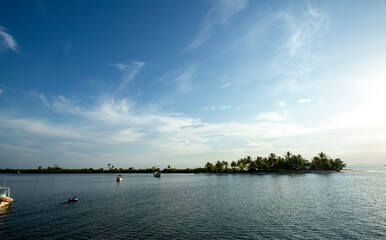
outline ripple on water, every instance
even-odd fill
[[[16,202],[8,212],[0,212],[0,235],[6,235],[8,239],[155,239],[254,239],[259,238],[276,239],[280,238],[293,239],[384,239],[386,230],[386,192],[386,172],[363,173],[282,175],[196,175],[164,174],[163,179],[156,179],[148,174],[124,174],[122,183],[116,184],[114,174],[107,174],[15,175],[7,177]],[[73,204],[62,203],[75,194],[80,200]]]

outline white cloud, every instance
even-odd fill
[[[279,100],[277,103],[279,107],[284,107],[288,105],[285,101]]]
[[[4,92],[1,88],[0,90],[0,94],[2,94]]]
[[[280,121],[284,121],[285,120],[285,116],[279,114],[275,112],[268,112],[266,113],[262,113],[255,117],[255,120],[260,121],[262,120],[274,122]]]
[[[122,63],[110,64],[108,65],[115,67],[120,70],[124,72],[123,80],[121,82],[118,88],[116,89],[119,91],[123,90],[131,80],[132,80],[137,76],[144,66],[146,64],[143,62],[137,61],[133,61],[132,64],[126,64]]]
[[[82,134],[80,132],[74,131],[70,127],[66,126],[61,126],[53,125],[45,121],[36,119],[22,118],[12,118],[1,116],[0,121],[1,125],[6,128],[13,129],[19,131],[25,131],[30,133],[49,137],[53,137],[66,138],[75,139],[82,138]]]
[[[300,18],[298,18],[292,15],[283,15],[283,19],[286,23],[289,31],[290,32],[288,41],[286,46],[289,50],[291,55],[298,54],[302,48],[309,48],[315,38],[317,38],[320,33],[328,29],[329,21],[329,17],[316,9],[309,6],[307,10],[303,14]]]
[[[287,54],[283,54],[283,51],[280,51],[280,57],[284,57],[286,55],[293,57],[307,58],[311,55],[310,51],[315,39],[317,39],[322,33],[328,29],[329,21],[329,16],[321,12],[317,9],[310,6],[306,10],[295,13],[292,9],[285,11],[270,14],[268,17],[254,25],[247,33],[242,42],[246,42],[248,46],[253,48],[260,47],[262,42],[268,41],[268,39],[263,39],[270,35],[273,29],[277,29],[280,31],[276,34],[281,34],[281,42],[277,45],[284,49]]]
[[[36,152],[37,150],[32,148],[28,148],[23,146],[23,147],[7,144],[0,144],[0,147],[6,151],[15,152],[24,152],[22,153],[29,152]]]
[[[194,66],[187,68],[187,69],[179,74],[174,80],[174,81],[178,83],[178,90],[183,93],[189,92],[189,91],[193,90],[193,85],[192,87],[191,80],[193,79],[197,69],[196,66]]]
[[[175,84],[177,91],[181,93],[186,93],[191,91],[195,89],[195,88],[192,83],[195,77],[198,68],[197,65],[188,65],[190,66],[185,66],[175,70],[170,71],[165,74],[160,78],[156,81],[162,82],[163,81],[167,81],[173,84]]]
[[[302,104],[303,103],[308,103],[312,101],[311,99],[300,99],[299,98],[298,103]]]
[[[221,84],[221,88],[226,88],[230,86],[231,86],[231,84],[233,83],[230,82],[226,83],[222,85]]]
[[[13,36],[8,33],[7,34],[7,29],[1,26],[0,27],[0,47],[3,47],[7,49],[7,48],[11,49],[17,53],[19,52],[19,48],[16,42],[13,37]]]
[[[78,99],[74,100],[61,96],[48,97],[40,97],[41,101],[46,102],[48,107],[68,119],[65,124],[54,123],[47,120],[6,116],[0,116],[0,132],[5,132],[19,141],[30,140],[54,155],[61,155],[73,159],[82,159],[89,158],[96,159],[103,164],[106,158],[118,159],[121,163],[127,162],[127,156],[141,156],[133,157],[138,165],[146,167],[144,163],[146,157],[162,156],[166,159],[170,159],[185,155],[184,159],[191,159],[191,164],[195,167],[200,166],[202,162],[194,164],[193,158],[199,154],[206,154],[205,161],[212,161],[207,157],[212,156],[216,157],[220,156],[230,160],[244,154],[255,154],[257,150],[262,154],[272,152],[285,151],[289,149],[306,154],[314,154],[322,147],[329,146],[324,140],[339,141],[350,131],[358,126],[344,124],[348,119],[357,118],[366,112],[349,113],[331,118],[321,124],[308,127],[286,122],[286,115],[275,112],[262,113],[256,117],[254,122],[234,123],[236,122],[215,123],[207,122],[197,118],[186,116],[180,113],[167,113],[155,110],[150,110],[143,106],[139,110],[134,108],[136,104],[124,99],[116,100],[108,96],[92,99],[87,99],[87,104]],[[23,146],[17,142],[12,147],[8,147],[9,153],[21,151]],[[344,129],[343,135],[336,135],[336,129]],[[366,128],[367,119],[358,125]],[[376,124],[384,124],[384,116]],[[356,139],[361,139],[362,135],[358,135]],[[325,137],[332,133],[332,137]],[[170,164],[180,162],[176,160]],[[155,164],[151,161],[147,164]],[[86,157],[85,152],[89,153]]]
[[[117,63],[113,64],[107,64],[114,67],[120,70],[127,70],[131,69],[132,66],[130,64]]]
[[[231,17],[246,7],[248,0],[228,0],[226,1],[215,1],[213,6],[206,15],[203,24],[197,37],[185,50],[193,49],[201,46],[204,42],[208,40],[212,34],[213,30],[217,25],[221,25],[226,23]]]

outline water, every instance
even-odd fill
[[[0,235],[2,239],[237,239],[283,238],[288,239],[386,239],[386,167],[365,172],[321,174],[249,175],[164,174],[160,180],[149,174],[123,174],[123,181],[119,183],[115,182],[116,174],[7,174],[12,196],[15,200],[11,208],[0,211]],[[65,203],[71,196],[77,196],[79,201],[72,204]],[[0,182],[6,177],[2,174]]]

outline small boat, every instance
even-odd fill
[[[119,174],[117,177],[116,181],[119,182],[123,181],[122,180],[122,175]]]
[[[154,172],[154,177],[162,178],[161,177],[161,173],[159,172]]]
[[[11,188],[3,186],[5,187],[0,187],[0,207],[9,207],[12,202],[13,202],[13,198],[10,197],[10,189]]]
[[[75,197],[69,198],[68,203],[72,203],[78,201],[78,199],[75,195]]]

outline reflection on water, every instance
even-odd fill
[[[8,207],[1,207],[0,210],[0,218],[8,216],[6,214],[10,212],[11,206],[10,204]]]
[[[5,224],[6,218],[8,215],[11,209],[11,205],[7,207],[1,207],[0,210],[0,225],[1,225]]]
[[[152,174],[123,174],[123,182],[116,182],[116,174],[32,174],[8,175],[8,184],[11,188],[14,200],[12,209],[4,209],[5,213],[0,213],[0,236],[6,235],[8,239],[18,239],[55,238],[62,239],[73,238],[112,239],[116,238],[149,239],[161,238],[196,239],[220,238],[225,239],[245,238],[328,239],[332,238],[353,239],[384,239],[386,231],[386,171],[373,171],[369,172],[335,173],[329,174],[234,175],[198,174],[163,174],[163,178],[154,178]],[[77,195],[79,201],[72,204],[63,204],[69,198]]]

